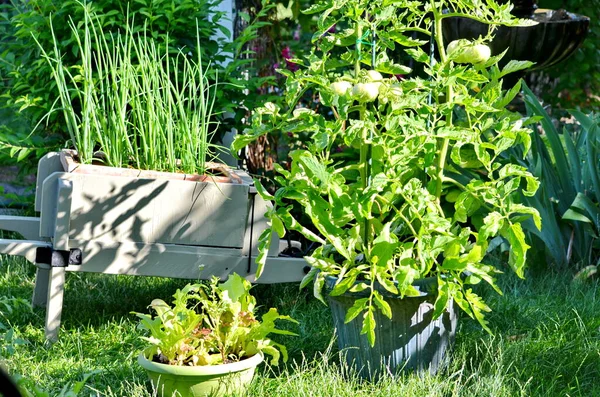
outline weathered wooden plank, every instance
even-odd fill
[[[49,271],[47,298],[45,329],[45,333],[46,339],[53,342],[57,340],[60,327],[62,313],[65,279],[65,268],[61,267],[52,267]]]
[[[154,243],[150,244],[131,242],[115,242],[96,240],[91,241],[70,239],[70,247],[82,249],[82,265],[71,265],[67,267],[68,271],[90,272],[97,273],[168,277],[192,279],[207,279],[214,275],[225,277],[238,266],[242,258],[240,249],[203,247],[185,245]]]
[[[36,217],[13,216],[7,215],[0,215],[0,230],[11,231],[19,233],[27,240],[40,240],[39,232],[40,230],[40,218]]]
[[[153,276],[190,279],[208,279],[214,275],[225,280],[229,274],[235,272],[247,278],[253,282],[267,284],[285,282],[298,282],[304,277],[307,264],[303,258],[287,258],[269,257],[263,275],[257,280],[255,276],[256,268],[255,257],[250,258],[251,269],[248,273],[249,257],[241,255],[241,250],[228,248],[197,247],[191,246],[155,243],[149,244],[126,242],[120,243],[97,241],[79,241],[70,239],[70,248],[78,248],[82,250],[83,265],[70,265],[65,269],[69,271],[144,276]]]
[[[71,216],[70,216],[73,186],[73,182],[67,179],[59,178],[58,181],[58,188],[56,193],[57,197],[57,203],[56,218],[54,223],[53,244],[54,249],[66,251],[70,248],[68,246],[69,241],[70,223]]]
[[[51,243],[47,242],[32,240],[1,239],[0,240],[0,254],[3,254],[15,256],[21,256],[25,258],[29,261],[33,263],[35,262],[37,248],[42,247],[51,247]]]
[[[69,239],[90,240],[151,243],[153,242],[239,248],[243,246],[248,213],[248,186],[244,184],[181,181],[177,180],[159,180],[82,174],[54,173],[44,181],[42,188],[41,222],[40,233],[42,237],[54,237],[58,201],[56,197],[57,179],[72,181],[72,190]]]
[[[60,160],[60,153],[52,152],[45,155],[39,160],[37,173],[36,184],[37,190],[36,188],[35,202],[34,207],[36,212],[41,212],[42,199],[42,195],[41,188],[45,179],[50,175],[55,172],[63,172],[63,167]]]
[[[248,187],[244,185],[219,183],[169,180],[139,179],[70,174],[74,184],[71,218],[71,229],[70,238],[81,240],[92,240],[153,243],[151,242],[242,248],[247,215]]]

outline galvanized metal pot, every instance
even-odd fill
[[[447,353],[454,339],[457,323],[457,310],[453,303],[439,318],[432,320],[437,289],[437,279],[433,277],[417,281],[414,286],[421,292],[421,296],[401,298],[382,289],[380,291],[392,308],[392,317],[390,320],[377,310],[374,318],[377,324],[375,345],[371,348],[365,335],[361,335],[361,316],[356,318],[348,324],[344,324],[346,312],[354,304],[355,300],[365,296],[365,293],[349,293],[339,296],[328,296],[337,334],[339,347],[345,357],[348,366],[357,372],[361,377],[373,380],[385,373],[395,374],[404,371],[428,372],[434,374],[448,362]],[[330,276],[326,281],[328,289],[333,288],[337,279]]]

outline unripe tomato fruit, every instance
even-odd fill
[[[367,81],[370,82],[377,82],[381,83],[382,79],[383,81],[383,76],[377,71],[373,70],[369,70],[366,75],[367,77]]]
[[[369,70],[368,72],[367,70],[366,78],[367,82],[376,84],[381,94],[381,91],[383,76],[378,72],[374,70]]]
[[[448,56],[451,56],[459,47],[461,40],[454,40],[449,43],[446,48],[446,52]]]
[[[462,44],[461,41],[467,41],[465,40],[456,40],[449,43],[447,47],[447,53],[450,57],[456,51],[457,51],[459,47],[463,47],[464,51],[453,59],[457,63],[461,63],[476,64],[480,63],[485,62],[490,58],[491,54],[491,50],[487,45],[481,44]]]
[[[471,56],[472,54],[472,63],[477,64],[475,63],[480,63],[487,62],[491,56],[491,52],[490,48],[486,45],[482,44],[478,44],[474,46],[473,45]]]
[[[399,86],[392,86],[391,88],[390,86],[388,93],[394,96],[401,96],[403,93],[402,88]]]
[[[379,93],[379,87],[378,83],[358,83],[353,87],[352,94],[353,98],[354,98],[360,102],[370,102],[375,101]]]
[[[352,88],[352,84],[350,82],[344,81],[338,81],[330,84],[330,88],[333,92],[335,95],[342,96],[346,95]]]

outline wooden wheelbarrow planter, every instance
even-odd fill
[[[25,240],[0,239],[0,253],[22,256],[37,266],[33,305],[46,307],[46,338],[57,340],[63,303],[65,272],[72,271],[195,279],[207,279],[214,275],[224,279],[234,271],[255,283],[299,282],[309,269],[302,258],[279,257],[278,241],[275,234],[264,272],[260,279],[255,278],[258,238],[267,225],[264,214],[269,205],[256,194],[250,177],[242,171],[226,171],[226,177],[204,178],[182,174],[161,173],[75,164],[63,153],[49,153],[39,161],[38,168],[35,208],[40,217],[0,216],[0,230],[19,232]]]

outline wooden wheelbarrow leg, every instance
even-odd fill
[[[58,340],[58,334],[60,327],[63,303],[66,270],[65,267],[68,263],[59,253],[61,250],[64,254],[69,252],[69,245],[70,213],[73,187],[71,181],[59,178],[56,199],[56,217],[54,221],[53,246],[50,263],[52,264],[45,275],[42,268],[36,276],[36,291],[40,283],[38,298],[43,293],[41,285],[46,285],[47,291],[46,316],[45,333],[46,339],[53,342]],[[56,258],[60,263],[57,267],[55,263]],[[37,280],[38,274],[41,280]]]
[[[15,256],[22,256],[30,262],[35,264],[37,252],[39,248],[51,248],[51,244],[47,242],[28,240],[22,240],[0,239],[0,253]],[[43,265],[37,265],[36,280],[32,304],[34,306],[45,306],[47,297],[49,274],[49,266]]]
[[[50,273],[50,268],[38,264],[36,271],[35,282],[32,300],[32,306],[46,308],[48,300],[48,289]]]
[[[8,240],[0,239],[0,253],[22,256],[37,266],[36,279],[32,302],[32,306],[46,306],[46,323],[45,328],[46,338],[51,341],[57,340],[62,310],[66,267],[70,261],[68,239],[72,185],[71,181],[58,178],[56,195],[52,198],[55,216],[52,220],[50,228],[53,231],[51,241],[19,240]],[[38,218],[14,217],[2,216],[0,220],[0,230],[17,231],[27,238],[35,238],[42,240],[40,234],[42,221]]]
[[[22,235],[28,241],[20,240],[0,240],[0,253],[12,255],[23,256],[34,264],[37,248],[42,247],[50,247],[50,243],[43,241],[44,239],[40,237],[40,218],[36,217],[10,216],[0,216],[0,230],[16,232]],[[32,306],[37,307],[45,307],[47,300],[49,273],[49,268],[43,265],[39,265],[36,271],[35,285],[32,302]]]
[[[60,326],[62,313],[65,278],[66,271],[64,267],[52,267],[48,272],[47,295],[46,317],[45,328],[45,333],[46,339],[53,342],[58,340],[58,334]]]

